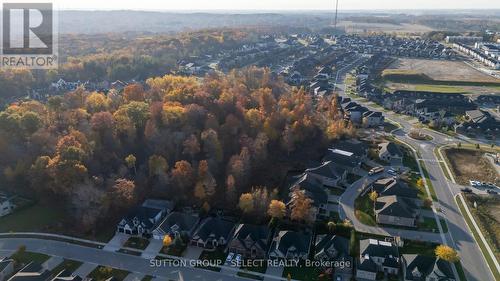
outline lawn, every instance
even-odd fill
[[[384,131],[388,133],[392,132],[394,130],[399,128],[400,127],[392,123],[388,122],[387,121],[384,125]]]
[[[20,209],[11,214],[0,219],[0,232],[46,232],[55,227],[58,222],[64,221],[65,217],[63,211],[53,206],[45,206],[40,203]]]
[[[64,261],[55,268],[52,271],[53,274],[57,274],[63,270],[66,270],[70,272],[73,272],[80,267],[83,263],[78,261],[66,259]]]
[[[403,153],[403,165],[406,167],[410,168],[410,170],[417,172],[419,172],[417,161],[415,158],[413,151],[405,145],[401,144],[400,147]]]
[[[437,232],[439,232],[439,229],[435,219],[436,218],[424,217],[422,221],[418,223],[418,229],[422,231]]]
[[[467,214],[461,200],[457,199],[456,201],[461,213],[463,214],[464,219],[468,225],[487,262],[489,266],[492,270],[494,276],[496,280],[500,280],[500,272],[497,271],[493,261],[488,253],[486,248],[479,236],[479,235],[473,226],[472,222]],[[490,246],[495,253],[495,255],[498,259],[498,249],[491,243]],[[480,225],[480,229],[483,226],[481,220],[476,220]],[[483,236],[487,239],[491,238],[483,232]],[[492,226],[498,228],[498,223]],[[473,215],[474,215],[474,210],[472,210]],[[467,203],[467,197],[465,197]],[[468,207],[470,209],[474,209],[472,208]]]
[[[329,193],[332,195],[340,196],[341,195],[345,192],[345,190],[340,188],[329,188]]]
[[[204,250],[201,254],[198,260],[209,261],[215,265],[223,265],[228,254],[224,252],[224,250],[220,248],[215,249],[217,250],[212,251]],[[220,272],[220,268],[216,266],[196,266],[198,267],[214,271]]]
[[[359,220],[364,224],[371,226],[375,226],[376,225],[376,221],[373,207],[373,203],[370,199],[368,193],[355,199],[355,214],[358,219]]]
[[[296,267],[285,267],[282,274],[282,277],[286,278],[290,275],[291,279],[299,280],[304,281],[323,281],[330,280],[332,279],[328,276],[324,276],[323,277],[322,272],[319,268],[311,267],[306,267],[302,265],[300,265]]]
[[[495,254],[498,260],[500,257],[500,198],[496,197],[474,195],[472,194],[470,195],[465,195],[464,198],[471,212],[479,226],[483,234],[487,240]],[[478,203],[477,204],[477,208],[474,208],[474,202]]]
[[[428,173],[425,167],[425,165],[423,161],[420,161],[420,164],[422,168],[424,175],[423,175],[429,188],[430,193],[433,201],[437,201],[437,196],[433,185],[431,181]]]
[[[130,272],[113,268],[104,266],[99,266],[91,272],[88,277],[89,277],[97,281],[107,280],[109,278],[114,277],[118,280],[124,280],[126,277]]]
[[[123,246],[125,247],[138,249],[142,250],[146,249],[149,244],[149,240],[143,238],[137,237],[132,237],[128,239]]]
[[[400,254],[419,254],[432,257],[435,256],[435,252],[434,254],[435,248],[439,245],[428,242],[424,242],[409,240],[404,240],[404,245],[400,250]]]
[[[49,256],[44,254],[25,251],[18,251],[12,255],[11,258],[18,264],[22,264],[22,265],[26,264],[30,262],[44,263],[46,261],[51,257]]]

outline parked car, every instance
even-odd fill
[[[242,256],[241,254],[237,254],[235,258],[236,264],[239,264],[237,265],[241,264],[242,260]]]
[[[384,171],[384,167],[378,166],[380,167],[376,167],[372,168],[369,172],[369,175],[374,175],[380,173]]]
[[[464,193],[473,193],[473,190],[469,188],[463,188],[460,190]]]
[[[394,169],[390,169],[386,172],[389,174],[393,176],[397,176],[398,175],[397,171],[394,170]]]
[[[231,262],[232,258],[233,260],[234,254],[235,253],[230,252],[226,258],[226,263],[227,263]]]
[[[490,189],[486,191],[488,194],[497,195],[498,193],[499,192]]]

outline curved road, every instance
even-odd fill
[[[412,129],[413,124],[391,112],[386,112],[385,115],[402,126],[402,128],[394,132],[394,136],[399,140],[404,142],[410,145],[417,150],[422,160],[429,175],[430,180],[435,190],[438,201],[433,204],[442,211],[440,217],[447,221],[448,231],[444,236],[444,241],[432,234],[424,234],[420,232],[420,236],[416,233],[409,231],[399,230],[399,236],[410,239],[425,240],[446,244],[458,250],[466,277],[468,281],[480,281],[495,280],[493,275],[487,264],[485,259],[476,242],[469,231],[468,227],[456,204],[454,198],[460,191],[461,186],[452,183],[448,181],[441,168],[438,159],[434,154],[434,150],[437,146],[459,142],[469,142],[466,138],[458,139],[430,130],[425,130],[425,133],[433,137],[433,141],[420,141],[410,138],[406,134]],[[379,111],[380,109],[372,106],[371,102],[366,102],[354,100],[371,110]],[[347,207],[345,211],[348,218],[355,217]],[[383,230],[392,235],[393,230],[384,228]],[[362,225],[361,231],[368,226]],[[354,201],[350,202],[345,202],[353,205]],[[354,224],[357,230],[356,222]],[[355,188],[353,192],[357,192]]]

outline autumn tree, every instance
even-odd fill
[[[436,247],[435,252],[436,257],[452,263],[459,261],[459,257],[457,251],[450,247],[445,245],[440,245]]]
[[[166,174],[168,170],[168,164],[165,158],[159,155],[154,155],[150,156],[148,161],[149,171],[149,175],[152,176],[157,176]]]
[[[215,193],[216,181],[212,175],[209,169],[208,163],[205,159],[199,162],[198,171],[198,177],[197,181],[195,185],[195,196],[199,199],[203,199],[212,197]]]
[[[286,206],[284,202],[277,200],[272,200],[270,204],[269,205],[268,214],[273,218],[282,219],[286,214]]]
[[[191,134],[183,143],[183,148],[184,146],[183,153],[184,154],[186,154],[190,156],[192,160],[201,150],[200,146],[200,143],[198,142],[198,138],[193,134]]]
[[[373,203],[373,207],[375,208],[375,205],[379,196],[377,192],[375,191],[373,191],[369,193],[369,197],[370,199]]]
[[[136,167],[136,158],[133,154],[129,154],[125,159],[126,164],[129,169],[133,168],[134,170],[134,174],[138,173],[137,172]]]
[[[193,185],[193,169],[190,163],[184,160],[183,160],[176,162],[173,169],[172,168],[171,174],[173,182],[180,192],[185,192],[185,190]]]
[[[114,205],[118,208],[122,209],[126,209],[131,207],[135,204],[137,200],[136,191],[136,186],[134,182],[126,179],[117,179],[114,184],[112,188],[112,193]]]
[[[145,95],[144,90],[141,84],[137,83],[133,83],[135,84],[130,84],[126,86],[123,90],[123,96],[126,102],[136,101],[141,102],[145,100]]]
[[[251,193],[245,193],[240,196],[238,207],[246,214],[247,214],[251,213],[254,209],[254,199]]]
[[[292,220],[299,221],[304,221],[308,223],[313,222],[314,218],[315,211],[313,205],[313,201],[305,195],[304,191],[299,189],[300,188],[295,188],[292,192],[291,198],[291,202],[290,206],[291,210],[290,216]]]
[[[235,180],[233,176],[232,175],[228,175],[226,181],[226,200],[228,207],[233,208],[230,206],[232,206],[236,205],[237,197],[237,192],[235,184]]]

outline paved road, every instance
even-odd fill
[[[350,186],[346,190],[342,195],[339,201],[339,215],[342,220],[348,218],[352,223],[356,230],[367,233],[389,236],[399,236],[406,239],[421,241],[427,241],[437,243],[441,243],[441,237],[439,233],[426,232],[420,231],[410,230],[376,226],[369,226],[362,223],[356,218],[354,211],[354,202],[363,190],[363,186],[376,180],[382,177],[389,176],[384,173],[382,174],[376,175],[369,177],[368,176],[357,181]]]
[[[396,138],[405,142],[417,149],[424,162],[438,199],[438,207],[443,211],[442,216],[447,222],[449,231],[445,236],[445,243],[453,247],[458,250],[467,280],[472,281],[476,281],[495,280],[477,244],[469,231],[465,221],[460,212],[454,200],[454,196],[460,191],[460,186],[447,181],[445,176],[434,153],[434,149],[439,145],[454,143],[460,141],[465,142],[469,142],[469,138],[461,137],[458,139],[435,132],[431,130],[425,130],[426,133],[433,137],[433,141],[418,141],[408,137],[406,134],[412,129],[413,124],[397,115],[390,112],[385,112],[386,116],[402,125],[402,129],[395,132]],[[372,110],[379,110],[368,102],[355,101]],[[342,91],[343,87],[340,85],[341,92],[340,95],[345,95]]]
[[[151,266],[149,260],[136,256],[102,250],[63,242],[39,239],[23,238],[0,238],[0,251],[14,251],[22,245],[26,246],[27,250],[59,257],[76,260],[83,262],[108,266],[119,269],[126,270],[138,274],[155,276],[161,279],[172,280],[179,280],[180,274],[185,280],[194,281],[248,281],[248,279],[234,276],[234,272],[227,274],[194,268],[186,266],[176,267],[171,265]]]

